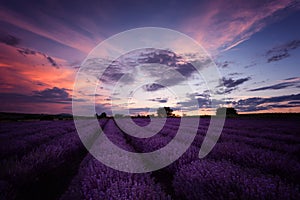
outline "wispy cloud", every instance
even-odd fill
[[[1,92],[18,93],[29,93],[30,91],[44,89],[47,87],[72,88],[76,70],[66,67],[66,61],[58,58],[50,56],[42,52],[33,49],[11,46],[0,43],[0,66],[1,64],[0,73],[1,73],[0,80],[0,88]]]
[[[82,52],[87,53],[92,50],[92,48],[97,44],[92,39],[83,34],[81,34],[68,25],[64,21],[54,17],[49,16],[45,13],[41,12],[38,10],[34,10],[34,18],[38,18],[43,20],[43,25],[39,24],[37,20],[33,20],[32,17],[21,14],[23,13],[18,13],[7,8],[0,7],[0,20],[13,25],[17,27],[33,33],[39,36],[52,40],[61,44],[78,50]]]
[[[216,62],[216,65],[220,68],[226,68],[230,66],[230,65],[234,63],[233,61],[225,61],[223,62]]]
[[[270,23],[275,21],[270,19],[270,17],[285,9],[296,9],[296,1],[290,0],[260,1],[257,0],[253,1],[236,1],[232,2],[217,0],[219,1],[210,1],[203,7],[198,9],[196,14],[184,22],[183,26],[183,30],[197,39],[204,47],[212,52],[228,50],[249,39],[253,35]],[[276,19],[280,19],[280,17],[276,15]],[[202,12],[204,14],[198,14]]]
[[[271,97],[268,98],[254,97],[236,101],[238,102],[233,102],[235,106],[239,111],[248,112],[264,110],[268,110],[274,108],[287,108],[300,107],[300,104],[289,104],[289,102],[299,102],[300,98],[300,94],[290,94],[292,95],[287,95]]]
[[[39,55],[45,58],[51,65],[52,66],[57,68],[59,67],[58,63],[54,60],[55,59],[42,52],[37,51],[27,48],[20,48],[16,50],[18,51],[18,52],[24,56],[33,55]]]
[[[284,44],[277,46],[271,49],[266,52],[267,61],[268,63],[273,62],[279,61],[286,58],[290,56],[290,51],[296,49],[300,47],[300,40],[295,40],[288,42]]]
[[[291,77],[293,78],[290,78],[283,80],[283,82],[275,84],[269,86],[261,87],[249,90],[250,91],[255,91],[272,90],[276,90],[283,89],[291,87],[295,87],[300,86],[300,78],[296,77]]]

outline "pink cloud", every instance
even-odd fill
[[[24,94],[29,93],[34,90],[39,90],[44,89],[48,87],[58,87],[72,89],[76,71],[72,68],[66,67],[66,61],[55,57],[52,58],[59,64],[59,68],[53,66],[45,57],[46,54],[39,52],[35,54],[25,55],[19,53],[17,48],[2,44],[0,44],[0,71],[1,75],[0,80],[1,81],[0,88],[0,92],[11,92],[20,93]]]
[[[261,1],[230,1],[232,2],[218,0],[220,1],[211,1],[202,8],[202,15],[200,10],[196,17],[191,17],[183,23],[182,27],[183,31],[189,34],[199,42],[208,50],[213,53],[216,53],[220,51],[228,50],[249,39],[251,36],[259,31],[271,22],[270,17],[275,15],[279,11],[289,7],[293,9],[293,4],[296,3],[292,0],[280,0],[263,2]],[[277,15],[275,19],[279,19]]]
[[[15,26],[38,35],[57,42],[70,47],[78,50],[85,53],[89,53],[96,45],[100,40],[99,36],[92,38],[88,37],[69,27],[59,19],[54,18],[47,15],[41,12],[37,11],[37,15],[42,22],[43,20],[43,25],[38,24],[31,19],[18,13],[0,7],[0,20],[11,24]]]

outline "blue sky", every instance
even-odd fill
[[[0,111],[13,112],[58,113],[71,113],[71,103],[73,86],[77,70],[90,51],[98,44],[113,35],[130,29],[149,26],[169,28],[186,34],[200,43],[212,57],[221,74],[227,98],[219,102],[220,106],[226,105],[236,107],[239,112],[300,112],[300,104],[299,92],[300,84],[300,20],[300,8],[299,1],[291,0],[261,1],[170,1],[162,3],[161,1],[46,1],[4,1],[0,2],[0,90],[1,104]],[[155,95],[157,106],[171,106],[178,110],[183,106],[169,96],[162,92]],[[202,103],[210,100],[204,88],[193,95],[185,94],[189,98],[195,99]],[[109,112],[110,108],[106,102],[99,100],[99,112],[104,111]],[[200,114],[210,112],[202,105],[198,105]],[[136,112],[148,110],[139,106],[130,108]],[[154,91],[147,94],[153,97]]]

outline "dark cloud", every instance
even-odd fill
[[[210,99],[208,98],[196,97],[198,98],[188,100],[186,101],[178,102],[176,108],[178,109],[182,109],[188,111],[192,111],[196,109],[199,108],[210,108],[225,104],[226,104],[229,102],[225,100]],[[194,104],[197,103],[198,103],[198,106],[196,105]],[[196,108],[195,106],[196,106],[198,107]]]
[[[245,66],[244,67],[244,68],[248,68],[253,67],[257,65],[257,63],[252,63],[250,64],[249,64]]]
[[[50,64],[54,67],[58,67],[58,65],[52,57],[48,56],[46,57]]]
[[[167,103],[168,101],[168,99],[164,98],[156,98],[154,99],[149,99],[147,100],[161,103]]]
[[[176,70],[184,76],[187,77],[191,76],[195,71],[196,73],[196,70],[193,65],[189,63],[184,63],[186,64],[177,64],[176,69]]]
[[[287,101],[300,100],[300,94],[291,94],[293,95],[288,95],[272,97],[268,98],[258,98],[260,97],[249,98],[244,100],[240,100],[239,99],[238,104],[243,105],[248,105],[255,104],[255,105],[267,103],[275,103]]]
[[[135,77],[133,77],[138,75],[135,70],[135,66],[140,66],[144,64],[154,64],[152,65],[147,65],[147,67],[142,70],[147,76],[154,78],[156,83],[167,86],[173,86],[178,84],[185,80],[183,77],[190,77],[197,71],[194,67],[192,63],[186,61],[185,56],[178,55],[168,50],[154,49],[150,48],[148,49],[136,50],[129,53],[118,58],[118,60],[111,62],[106,61],[104,62],[109,63],[109,67],[105,71],[100,79],[102,81],[106,83],[115,83],[121,79],[126,84],[133,82]],[[199,61],[201,65],[205,66],[207,64],[207,60],[198,60],[194,58],[193,62]],[[95,71],[97,71],[96,67],[103,64],[104,61],[97,61],[99,64],[94,64],[95,61],[91,61],[91,65],[95,65]],[[132,77],[128,76],[128,79],[125,79],[121,78],[125,75],[132,74]],[[156,91],[156,84],[154,89],[147,89],[147,91]],[[174,69],[182,75],[182,78],[176,72],[175,74]],[[162,70],[158,70],[159,67]]]
[[[196,107],[195,102],[197,102],[198,103],[198,108],[205,108],[207,106],[211,105],[211,101],[210,103],[209,99],[203,98],[197,98],[194,100],[190,100],[178,102],[177,105],[178,105],[177,108],[180,108],[186,110],[195,110],[195,105]]]
[[[269,86],[257,88],[249,90],[250,91],[256,91],[267,90],[271,89],[272,90],[276,90],[283,89],[289,87],[295,86],[295,83],[293,82],[285,82],[281,83]]]
[[[298,105],[300,106],[300,101],[291,101],[287,104]]]
[[[189,98],[194,99],[200,97],[200,98],[204,98],[209,99],[211,95],[210,94],[210,90],[206,90],[201,93],[196,92],[196,93],[189,94],[185,95]]]
[[[231,79],[233,78],[226,79],[224,76],[222,80],[223,81],[223,85],[228,88],[234,88],[240,85],[249,80],[250,80],[250,77],[243,78],[235,80]]]
[[[40,53],[36,51],[31,49],[25,48],[20,48],[16,50],[18,51],[18,52],[24,56],[31,55],[37,55],[35,54]]]
[[[12,35],[8,34],[3,31],[0,31],[0,42],[10,46],[18,46],[16,45],[20,44],[20,41],[22,41],[18,38]]]
[[[58,64],[53,58],[42,52],[37,51],[27,48],[18,48],[17,51],[21,54],[26,57],[26,56],[31,55],[39,55],[45,58],[51,65],[52,66],[58,68],[59,66]]]
[[[141,58],[137,59],[139,63],[153,63],[166,65],[176,70],[184,76],[187,77],[191,76],[196,70],[192,64],[185,61],[185,60],[182,56],[178,55],[171,51],[167,50],[148,49],[148,52],[139,54]],[[192,55],[195,56],[197,55]]]
[[[282,108],[295,107],[295,105],[288,103],[291,102],[296,101],[296,102],[300,100],[300,94],[294,94],[290,95],[286,95],[273,97],[265,98],[256,97],[240,100],[236,102],[232,102],[235,106],[236,109],[238,109],[238,111],[243,111],[245,112],[250,111],[267,110],[273,108]],[[284,102],[288,102],[287,104]],[[281,104],[284,103],[286,104]]]
[[[226,68],[230,66],[230,65],[234,63],[235,62],[229,61],[226,61],[222,62],[216,62],[216,65],[220,68]]]
[[[257,88],[249,90],[250,91],[256,91],[269,90],[269,89],[273,90],[277,90],[286,88],[291,87],[296,87],[300,86],[300,79],[297,77],[292,77],[290,78],[284,79],[284,81],[288,81],[289,82],[284,82],[268,86]]]
[[[152,84],[147,84],[143,86],[143,89],[146,91],[156,91],[165,87],[159,84],[154,83]]]
[[[117,61],[114,61],[106,68],[102,76],[101,78],[100,76],[100,80],[107,83],[115,82],[119,81],[120,77],[121,79],[124,74],[125,76],[125,72],[123,64]],[[103,63],[99,63],[99,65],[103,65]],[[130,70],[129,68],[128,71]],[[97,72],[97,69],[96,70]]]
[[[300,40],[294,40],[289,42],[288,42],[279,46],[277,46],[266,52],[267,61],[268,63],[277,61],[281,60],[290,56],[290,51],[298,48],[299,46],[300,48]]]
[[[232,76],[237,76],[242,75],[242,73],[234,72],[235,73],[230,73],[227,75]]]
[[[0,93],[1,101],[4,103],[18,103],[16,104],[23,103],[53,103],[66,104],[70,104],[72,100],[72,99],[69,94],[67,89],[63,88],[54,87],[52,88],[48,88],[44,90],[40,91],[33,91],[32,95],[21,94],[17,93]],[[78,99],[78,101],[83,101],[82,99]]]
[[[35,97],[41,98],[44,99],[48,99],[48,100],[52,99],[60,101],[70,101],[71,99],[68,94],[67,89],[63,88],[54,87],[52,88],[48,88],[44,90],[40,91],[35,91],[33,92]]]
[[[270,104],[272,105],[268,105],[267,107],[272,108],[286,108],[297,107],[297,105],[285,104]]]
[[[195,103],[198,103],[198,108],[209,108],[213,105],[211,104],[217,105],[226,103],[224,102],[226,101],[222,100],[211,99],[210,90],[206,90],[201,93],[195,92],[197,93],[187,94],[186,97],[190,100],[178,102],[177,104],[178,106],[176,107],[184,110],[188,110],[190,111],[195,110]]]
[[[293,80],[300,79],[300,77],[291,77],[289,78],[283,79],[288,81]]]
[[[176,62],[183,59],[182,58],[182,57],[175,54],[175,53],[168,50],[149,49],[148,48],[147,52],[143,52],[139,55],[142,57],[138,59],[139,63],[155,63],[162,64],[170,66],[172,66],[176,65]]]
[[[224,94],[229,93],[237,89],[239,85],[243,84],[245,82],[250,80],[252,78],[248,77],[242,78],[234,80],[235,79],[230,78],[226,79],[228,78],[223,77],[221,82],[217,89],[217,94]]]
[[[290,56],[291,55],[287,52],[282,52],[281,54],[273,55],[272,57],[268,58],[268,62],[267,60],[268,63],[277,61],[281,60]]]
[[[161,100],[157,101],[161,103],[165,103],[169,100],[163,99]]]

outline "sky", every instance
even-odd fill
[[[130,109],[130,114],[145,114],[155,112],[155,107],[170,106],[178,113],[197,114],[210,114],[213,110],[210,102],[216,102],[216,106],[232,106],[240,113],[291,112],[300,112],[300,4],[298,0],[292,0],[214,1],[203,0],[197,1],[101,1],[97,0],[87,1],[32,1],[1,0],[0,8],[0,112],[45,113],[72,113],[72,98],[78,99],[82,106],[90,100],[91,93],[76,96],[73,91],[76,75],[94,48],[99,44],[114,35],[127,30],[144,27],[158,27],[171,29],[186,34],[202,46],[216,66],[220,74],[220,85],[215,88],[206,88],[203,79],[199,78],[191,65],[196,59],[188,52],[189,46],[183,43],[175,42],[180,52],[174,52],[167,49],[145,49],[127,53],[113,62],[102,78],[98,78],[98,86],[95,97],[96,107],[94,111],[111,113],[112,103],[116,112],[122,113],[125,108]],[[126,85],[128,89],[137,82],[149,81],[131,90],[131,97],[120,96],[120,92],[114,92],[115,86]],[[180,88],[185,81],[177,78],[177,71],[195,86],[192,92]],[[224,96],[214,100],[214,92]],[[124,62],[122,66],[122,60],[130,60],[134,65]],[[199,103],[197,109],[192,105],[195,101]],[[203,62],[203,70],[210,68]],[[176,97],[172,91],[179,91]],[[132,82],[122,76],[127,76]],[[134,79],[130,74],[135,74]]]

